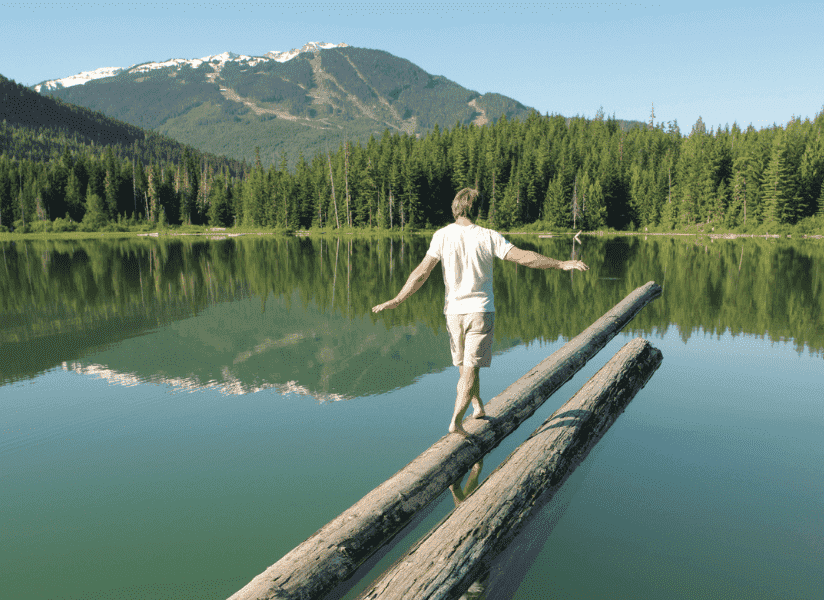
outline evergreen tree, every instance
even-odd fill
[[[785,137],[779,134],[773,142],[773,148],[770,160],[764,175],[764,222],[771,225],[794,223],[799,215],[798,207],[799,201],[794,179],[787,162],[787,147]]]
[[[824,180],[824,137],[819,129],[816,133],[814,139],[810,138],[805,147],[800,161],[799,178],[799,193],[801,200],[800,206],[804,208],[799,212],[801,217],[812,215],[816,210],[819,191]]]
[[[142,214],[144,219],[148,219],[148,213],[146,210],[146,203],[148,184],[148,178],[141,161],[137,161],[133,163],[132,176],[132,186],[133,216],[136,218],[138,214]]]
[[[404,161],[404,167],[402,175],[403,205],[405,224],[407,228],[415,228],[419,226],[421,222],[419,195],[419,186],[421,178],[419,159],[418,156],[411,156]]]
[[[456,126],[453,132],[452,159],[451,163],[452,169],[452,186],[456,193],[461,189],[468,186],[468,177],[469,169],[465,130]]]
[[[106,148],[104,163],[103,198],[105,206],[105,211],[109,219],[114,218],[118,213],[119,170],[111,146]]]
[[[287,166],[288,163],[287,156],[284,152],[281,157],[278,175],[274,182],[275,186],[273,190],[273,203],[275,207],[275,215],[274,226],[282,228],[287,228],[290,216],[294,211],[292,208],[293,201],[292,186],[292,179],[288,171]],[[301,165],[305,162],[302,153],[299,157],[298,164]]]
[[[385,184],[382,184],[378,194],[378,201],[376,213],[376,226],[380,229],[388,229],[389,225],[388,216],[388,212],[387,197],[385,188]]]
[[[547,192],[544,211],[545,219],[550,227],[570,227],[568,208],[568,204],[565,197],[563,179],[562,173],[558,173],[551,181],[548,187]]]
[[[160,177],[159,168],[156,164],[152,164],[148,171],[148,178],[146,197],[146,217],[148,222],[153,224],[156,223],[157,215],[161,202],[160,199]]]
[[[10,228],[12,221],[12,187],[10,173],[10,161],[6,161],[5,157],[0,157],[0,231],[3,231],[3,228]]]
[[[290,194],[283,199],[290,205],[296,208],[285,211],[294,215],[293,221],[288,226],[294,228],[309,228],[317,211],[316,207],[317,197],[314,190],[309,166],[301,153],[297,164],[295,175],[292,179],[293,183]],[[284,176],[288,177],[288,172]],[[285,225],[288,220],[284,220]]]
[[[746,157],[739,157],[734,164],[732,186],[730,192],[730,202],[725,217],[725,226],[730,227],[745,226],[746,220]]]
[[[227,227],[232,225],[231,202],[231,187],[227,186],[227,181],[223,175],[218,175],[212,183],[209,194],[209,200],[208,219],[209,225],[216,227]]]
[[[496,216],[496,228],[503,230],[507,230],[518,225],[516,205],[518,191],[516,181],[510,180],[505,189],[500,202],[499,209]]]
[[[581,210],[581,206],[579,202],[578,195],[578,175],[576,175],[573,186],[572,202],[571,207],[571,211],[573,227],[577,229],[579,220],[582,215]]]
[[[86,192],[82,185],[79,177],[73,168],[69,173],[66,187],[65,202],[69,217],[76,222],[81,222],[85,211],[84,200]]]
[[[822,182],[821,188],[817,200],[817,211],[816,213],[819,217],[824,218],[824,182]]]
[[[90,231],[96,231],[102,229],[109,221],[106,209],[105,202],[98,194],[94,193],[90,185],[85,199],[86,211],[82,221],[83,229]]]
[[[198,171],[194,157],[186,147],[182,159],[181,167],[180,196],[180,211],[181,219],[183,224],[190,224],[197,223],[198,218],[197,211],[197,199],[199,190]]]
[[[586,221],[587,227],[591,230],[596,230],[605,227],[606,223],[606,209],[603,190],[600,179],[596,178],[588,187],[587,194]]]
[[[490,180],[487,185],[489,190],[489,202],[487,212],[487,219],[491,228],[497,228],[499,210],[497,204],[498,196],[501,195],[500,191],[499,162],[498,155],[495,151],[495,147],[492,144],[486,153],[486,171]]]

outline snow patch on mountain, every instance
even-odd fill
[[[135,73],[143,73],[158,69],[188,65],[196,69],[206,62],[218,73],[227,62],[247,63],[250,67],[269,60],[285,62],[304,52],[310,52],[339,47],[349,47],[346,43],[335,44],[322,42],[309,42],[301,48],[282,52],[278,51],[272,51],[263,56],[253,56],[241,55],[229,52],[192,59],[171,59],[161,62],[150,62],[133,65],[127,69],[119,67],[106,67],[55,80],[46,81],[34,86],[34,90],[39,93],[42,89],[51,90],[81,85],[93,80],[117,75],[122,72]]]
[[[95,79],[114,76],[123,71],[122,67],[103,67],[92,71],[83,72],[75,75],[60,79],[48,81],[37,85],[34,89],[39,93],[44,86],[47,89],[54,89],[65,88],[83,84]]]
[[[329,49],[337,47],[348,47],[348,44],[344,43],[335,44],[322,42],[309,42],[299,49],[294,49],[287,51],[271,51],[266,54],[266,56],[279,62],[285,62],[304,52],[310,52],[325,49]]]

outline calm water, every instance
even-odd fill
[[[371,306],[394,295],[427,250],[427,236],[377,240],[257,238],[0,243],[0,565],[0,597],[27,599],[225,598],[444,435],[454,402],[457,369],[452,367],[443,319],[440,271],[397,311],[372,315]],[[824,246],[819,242],[650,238],[587,238],[574,252],[592,267],[587,273],[538,272],[499,261],[495,269],[496,335],[492,368],[482,371],[481,396],[489,400],[640,285],[652,279],[665,287],[663,293],[527,422],[484,459],[481,480],[632,337],[644,336],[663,352],[664,363],[573,476],[479,583],[484,598],[789,598],[819,600],[824,596],[824,325]],[[455,506],[448,490],[348,594],[352,597]],[[560,258],[571,257],[571,239],[506,236],[519,246]]]

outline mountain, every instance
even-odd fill
[[[253,160],[257,146],[263,163],[276,163],[285,151],[292,165],[301,152],[307,159],[329,148],[336,148],[344,139],[365,141],[371,135],[381,136],[385,130],[422,135],[436,126],[493,122],[501,116],[524,118],[531,110],[513,99],[494,93],[481,95],[441,76],[431,75],[409,61],[378,50],[317,42],[286,52],[270,52],[263,56],[240,55],[229,52],[196,59],[173,59],[134,65],[128,68],[110,67],[37,84],[34,90],[174,138],[204,151],[234,158]]]

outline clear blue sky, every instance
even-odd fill
[[[656,123],[676,120],[685,134],[701,115],[708,128],[737,122],[742,128],[751,123],[757,128],[786,123],[793,115],[812,119],[824,107],[824,4],[695,0],[670,3],[622,3],[454,2],[444,7],[439,3],[304,2],[96,3],[0,2],[0,74],[27,85],[105,66],[125,67],[150,60],[200,57],[229,50],[240,54],[257,55],[299,47],[309,41],[345,42],[351,45],[384,50],[481,93],[498,91],[542,112],[593,117],[600,106],[618,118],[648,120],[654,102]]]

